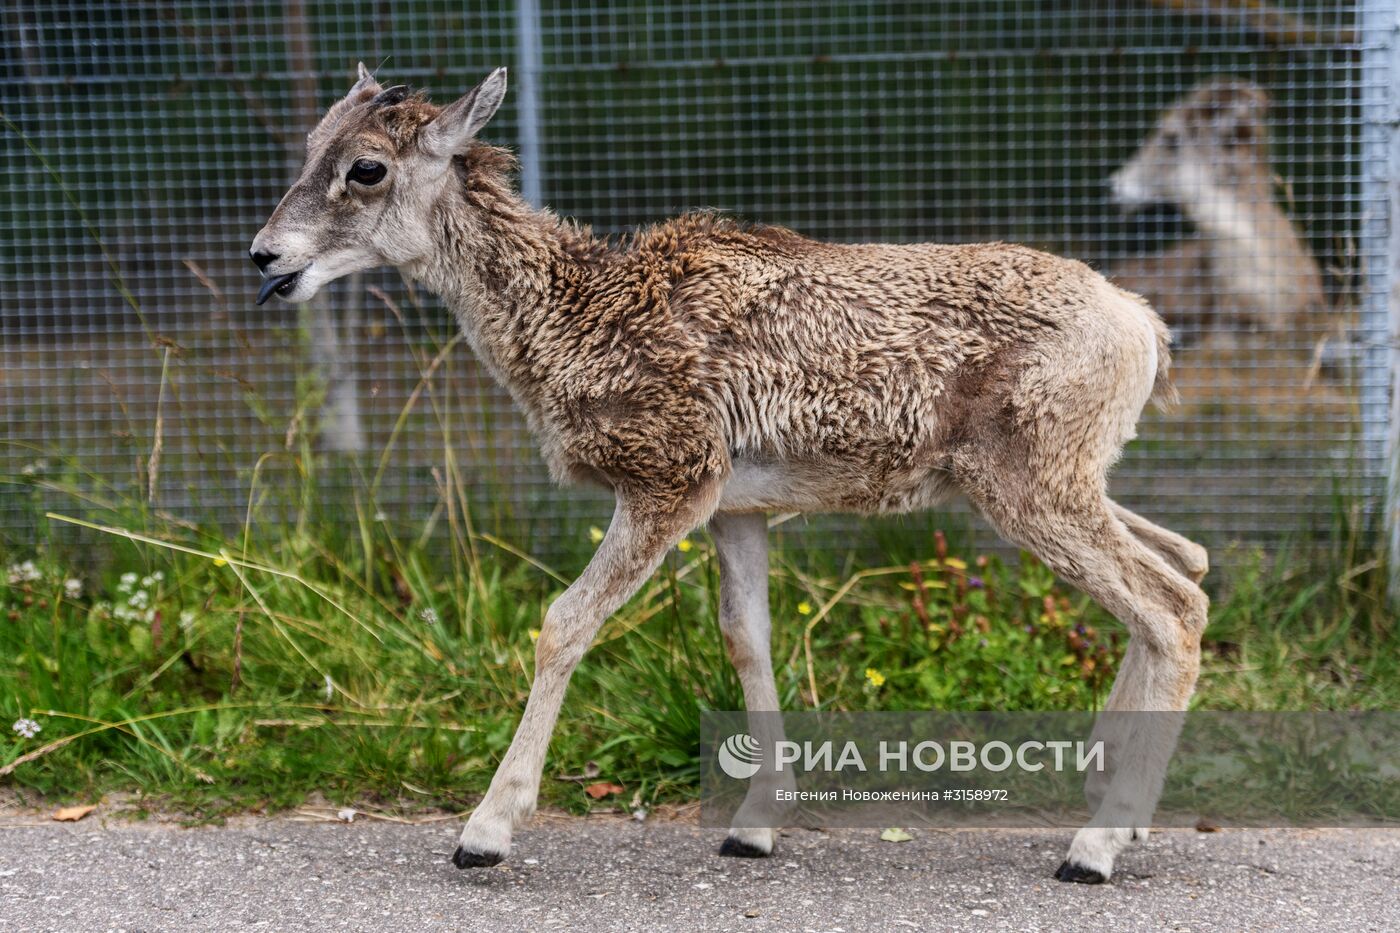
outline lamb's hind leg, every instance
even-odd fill
[[[705,521],[717,500],[716,487],[704,487],[676,506],[658,507],[647,497],[618,490],[616,511],[606,535],[584,572],[548,609],[536,647],[535,677],[519,726],[486,794],[465,825],[452,861],[460,868],[489,866],[500,862],[509,852],[513,828],[534,813],[543,762],[569,678],[603,622],[627,601],[655,570],[669,548],[694,527]]]
[[[969,493],[1003,535],[1033,552],[1063,579],[1087,593],[1125,624],[1131,636],[1125,659],[1108,701],[1108,710],[1179,712],[1186,708],[1199,671],[1200,639],[1207,620],[1208,599],[1199,588],[1129,532],[1091,482],[1080,495],[1044,496],[1032,477],[1012,496]],[[1107,741],[1113,768],[1090,825],[1080,830],[1056,876],[1059,880],[1098,883],[1108,880],[1116,856],[1138,837],[1157,801],[1180,726],[1179,716],[1119,717],[1095,733]]]
[[[773,749],[783,736],[770,650],[770,618],[768,598],[768,532],[766,518],[762,513],[714,515],[709,526],[720,564],[720,628],[743,689],[750,731],[762,749]],[[774,804],[776,790],[796,788],[790,770],[780,775],[771,769],[771,762],[765,760],[765,767],[750,779],[746,796],[719,854],[728,856],[760,857],[772,854],[776,827],[767,824],[778,811]]]
[[[1172,567],[1194,582],[1199,583],[1207,573],[1209,567],[1208,554],[1205,548],[1176,533],[1157,525],[1111,500],[1110,506],[1114,514],[1129,530],[1133,535],[1164,558]]]

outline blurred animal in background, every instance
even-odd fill
[[[1267,94],[1254,83],[1232,78],[1214,78],[1203,83],[1164,112],[1151,135],[1111,179],[1112,198],[1129,211],[1157,204],[1175,205],[1196,229],[1191,238],[1156,253],[1130,258],[1115,265],[1108,273],[1115,284],[1146,297],[1171,327],[1178,344],[1238,345],[1245,334],[1271,334],[1273,346],[1293,341],[1299,333],[1321,335],[1327,327],[1327,306],[1317,263],[1275,196],[1276,178],[1268,160]]]

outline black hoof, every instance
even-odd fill
[[[771,854],[759,848],[728,836],[720,848],[719,855],[727,857],[748,858],[766,858]]]
[[[1064,860],[1057,870],[1054,877],[1059,881],[1086,884],[1103,884],[1109,879],[1099,871],[1074,864]]]
[[[502,861],[504,856],[498,853],[486,852],[475,852],[459,846],[454,852],[452,859],[453,863],[460,869],[487,867],[497,865]]]

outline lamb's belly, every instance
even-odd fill
[[[955,488],[947,471],[933,467],[917,467],[888,473],[865,464],[840,461],[809,462],[763,461],[736,458],[733,462],[733,471],[722,493],[718,509],[723,512],[749,512],[758,511],[883,513],[912,511],[932,507],[946,500]]]

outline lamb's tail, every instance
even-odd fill
[[[1156,345],[1156,371],[1150,399],[1159,409],[1164,410],[1179,402],[1179,395],[1175,386],[1170,379],[1172,337],[1170,330],[1157,312],[1151,306],[1146,299],[1132,292],[1119,288],[1118,290],[1142,308],[1154,333]]]
[[[1172,337],[1169,328],[1157,313],[1148,306],[1156,339],[1157,359],[1157,369],[1153,389],[1150,398],[1160,410],[1164,410],[1176,404],[1179,400],[1179,394],[1176,387],[1170,378]]]

